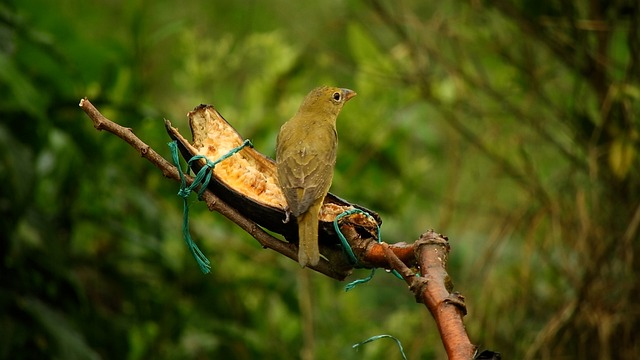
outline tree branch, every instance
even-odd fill
[[[91,119],[95,128],[100,131],[106,131],[115,135],[129,144],[145,158],[160,170],[164,176],[180,183],[180,176],[175,166],[165,159],[149,146],[137,137],[130,128],[124,127],[104,117],[91,103],[88,99],[84,97],[79,105]],[[243,216],[235,209],[229,206],[210,191],[208,190],[203,193],[202,199],[210,210],[218,212],[236,224],[252,236],[264,247],[275,251],[297,261],[297,246],[280,240],[272,236],[255,223]],[[342,280],[349,275],[349,271],[338,271],[324,260],[312,269],[337,280]],[[193,178],[186,174],[186,179],[188,186],[193,182]]]
[[[447,261],[450,248],[447,238],[430,230],[422,235],[413,245],[421,274],[417,274],[405,265],[385,243],[381,244],[392,268],[400,273],[415,296],[417,302],[425,305],[433,317],[438,327],[444,347],[450,359],[471,359],[477,348],[471,343],[467,334],[462,320],[467,311],[463,296],[456,292],[451,293],[453,286],[450,278],[446,270]]]

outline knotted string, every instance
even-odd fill
[[[200,186],[197,193],[198,199],[200,200],[212,177],[213,169],[217,164],[231,156],[247,146],[254,147],[250,140],[246,140],[239,146],[234,148],[215,161],[211,161],[202,155],[197,155],[188,160],[187,169],[197,160],[204,159],[206,163],[198,172],[191,185],[187,185],[184,173],[180,165],[177,141],[167,143],[171,151],[173,161],[177,168],[180,177],[181,185],[178,194],[183,200],[183,223],[182,230],[184,239],[192,254],[196,260],[202,272],[205,274],[209,273],[211,268],[210,262],[191,238],[189,226],[189,209],[188,198],[191,193],[196,187]]]
[[[373,220],[376,224],[377,232],[376,242],[381,243],[381,237],[380,228],[376,220],[368,213],[362,210],[353,208],[345,211],[337,216],[336,217],[333,222],[334,228],[341,242],[343,248],[351,265],[357,268],[360,266],[356,257],[350,245],[339,228],[338,221],[344,217],[357,213],[362,214]],[[365,283],[371,280],[376,272],[374,267],[366,278],[356,280],[350,283],[345,286],[345,291],[349,291],[359,284]],[[399,279],[403,279],[401,275],[395,270],[390,271]]]

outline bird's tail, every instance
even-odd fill
[[[302,214],[298,217],[299,243],[298,261],[302,267],[309,265],[314,266],[318,264],[320,258],[318,240],[318,215],[320,206],[313,204],[308,211]],[[322,200],[320,200],[318,205],[322,205]]]

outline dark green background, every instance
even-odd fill
[[[109,118],[129,128],[168,159],[163,117],[169,119],[188,136],[185,113],[200,103],[212,103],[258,150],[273,157],[277,128],[293,114],[304,95],[320,83],[348,87],[358,92],[339,117],[340,148],[332,192],[380,212],[383,218],[382,237],[386,242],[413,241],[429,227],[449,236],[452,248],[449,272],[468,304],[467,329],[473,342],[514,359],[633,358],[638,352],[640,274],[640,176],[638,155],[640,136],[640,12],[637,1],[458,1],[442,2],[324,1],[315,3],[287,1],[57,1],[19,0],[0,5],[0,358],[72,359],[221,358],[248,359],[400,359],[393,341],[380,340],[355,351],[350,346],[373,335],[392,334],[401,340],[410,359],[446,358],[434,322],[401,281],[381,271],[370,283],[345,294],[343,284],[299,268],[296,263],[265,249],[229,222],[193,199],[190,216],[193,237],[214,264],[211,275],[202,275],[181,238],[182,206],[177,183],[168,180],[130,147],[110,134],[97,132],[77,104],[86,95]]]

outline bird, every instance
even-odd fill
[[[355,96],[356,92],[350,89],[327,86],[320,86],[310,91],[293,117],[281,126],[276,142],[276,159],[277,177],[288,207],[287,219],[290,213],[296,218],[298,229],[298,262],[303,268],[309,265],[314,266],[318,264],[320,257],[318,241],[318,219],[320,210],[331,185],[336,161],[338,138],[336,126],[336,120],[345,103]]]

